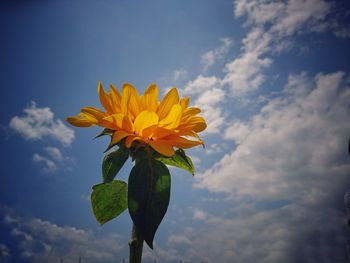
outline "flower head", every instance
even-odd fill
[[[123,85],[121,94],[112,84],[109,93],[105,91],[99,82],[98,87],[99,99],[105,111],[102,111],[94,107],[84,107],[78,115],[66,119],[70,124],[80,127],[86,127],[97,125],[109,129],[113,131],[111,146],[123,141],[126,147],[130,148],[133,144],[137,142],[141,145],[149,145],[156,151],[165,156],[172,156],[174,152],[173,146],[184,150],[204,143],[196,133],[203,131],[206,127],[206,122],[202,117],[198,116],[200,109],[195,107],[189,107],[189,97],[180,99],[177,88],[172,88],[161,101],[158,101],[158,88],[155,84],[151,84],[146,90],[143,95],[139,95],[137,91],[132,85],[127,83]]]

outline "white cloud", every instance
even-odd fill
[[[61,149],[55,148],[57,147],[48,146],[44,149],[48,155],[52,158],[57,161],[63,161],[65,158],[62,154],[60,150]]]
[[[49,107],[39,108],[37,107],[35,102],[32,102],[30,106],[24,109],[24,116],[14,116],[11,120],[9,126],[23,137],[29,140],[41,140],[47,137],[57,140],[65,146],[69,146],[75,138],[73,130],[68,127],[59,119],[54,120],[54,114]]]
[[[350,166],[344,162],[344,152],[350,131],[350,123],[346,121],[350,114],[349,105],[350,91],[344,87],[344,73],[338,72],[330,75],[319,74],[314,78],[314,82],[305,80],[305,74],[290,77],[282,96],[269,101],[258,114],[252,117],[247,123],[239,122],[228,128],[225,133],[226,138],[235,140],[238,144],[237,148],[225,156],[210,169],[199,177],[198,186],[214,191],[223,191],[231,195],[254,196],[261,198],[305,198],[311,202],[326,194],[326,188],[339,187],[338,183],[330,187],[327,178],[331,175],[340,183],[348,173]],[[309,84],[314,86],[304,86]]]
[[[208,127],[205,133],[219,133],[224,123],[223,103],[229,99],[228,95],[241,98],[259,88],[267,78],[264,71],[272,65],[273,61],[272,56],[277,55],[282,52],[291,48],[295,44],[291,36],[301,32],[322,31],[321,27],[325,30],[330,28],[321,26],[326,20],[332,9],[332,4],[322,0],[290,0],[286,2],[279,1],[269,2],[255,0],[249,1],[236,0],[235,3],[235,13],[236,17],[246,16],[248,25],[252,27],[242,41],[242,52],[234,59],[226,64],[224,69],[225,75],[221,78],[214,76],[207,77],[199,74],[194,80],[188,82],[184,89],[184,93],[198,97],[194,102],[203,108],[203,116],[207,119]],[[225,53],[231,44],[226,39],[222,47],[204,54],[201,59],[202,64],[207,68],[214,63],[215,59]]]
[[[206,213],[202,210],[198,209],[194,209],[193,214],[193,220],[205,220],[207,217]]]
[[[17,219],[9,215],[5,215],[3,219],[3,223],[8,224],[18,223]]]
[[[37,153],[35,153],[32,158],[33,162],[35,163],[39,163],[43,165],[43,171],[48,173],[57,171],[58,168],[55,162],[46,157],[43,156]]]
[[[276,1],[270,2],[255,0],[250,1],[240,0],[236,0],[234,12],[236,17],[246,16],[248,25],[253,27],[242,41],[242,52],[238,57],[227,64],[225,68],[226,74],[223,79],[223,84],[229,85],[232,96],[242,96],[256,90],[262,85],[266,78],[264,70],[272,65],[273,60],[271,57],[291,48],[295,44],[291,37],[297,33],[315,31],[320,32],[330,28],[327,24],[326,19],[332,8],[331,4],[322,0],[302,0]]]
[[[219,87],[221,86],[220,81],[221,80],[214,76],[208,77],[206,77],[202,75],[198,75],[196,79],[187,83],[184,89],[184,93],[188,95],[197,94],[199,94],[207,90],[211,89],[215,87]]]
[[[167,242],[168,246],[173,247],[181,245],[191,245],[191,241],[186,236],[182,235],[177,235],[173,234],[171,235],[170,235]]]
[[[58,171],[59,170],[69,170],[72,168],[73,160],[68,156],[64,156],[59,148],[51,146],[48,146],[44,148],[44,154],[35,153],[32,158],[33,162],[38,164],[42,166],[42,171],[46,173],[53,173]]]
[[[334,33],[337,37],[342,38],[350,38],[350,29],[348,28],[339,28],[335,30]]]
[[[177,69],[179,70],[175,70],[174,75],[174,81],[176,82],[178,80],[184,79],[187,75],[187,71],[183,69]]]
[[[6,261],[11,255],[9,248],[4,244],[0,243],[0,260],[4,260],[5,263]]]
[[[202,222],[206,225],[201,227],[197,224],[192,232],[172,234],[182,240],[191,240],[191,244],[183,248],[182,244],[172,243],[172,248],[176,250],[183,249],[181,254],[185,262],[216,262],[231,263],[233,258],[235,262],[243,263],[248,262],[275,263],[284,262],[288,263],[303,262],[309,262],[313,263],[320,262],[328,263],[337,262],[346,262],[346,253],[345,249],[346,239],[342,217],[332,206],[325,206],[302,204],[288,204],[277,208],[260,211],[254,204],[244,203],[233,209],[234,216],[220,216],[206,213],[206,219]],[[161,262],[173,262],[165,259]]]
[[[200,74],[196,79],[187,83],[184,89],[184,93],[191,95],[196,95],[197,97],[193,104],[195,106],[200,107],[202,111],[201,115],[206,119],[208,126],[204,133],[219,133],[221,125],[224,123],[224,118],[221,107],[217,105],[224,100],[225,92],[222,88],[220,80],[214,76],[210,77],[206,77]]]
[[[279,18],[271,28],[271,32],[276,32],[280,35],[289,35],[293,34],[299,29],[305,30],[305,26],[311,25],[317,23],[324,20],[331,11],[331,5],[329,2],[321,0],[289,0],[285,6],[283,12],[279,12]]]
[[[244,95],[257,89],[264,81],[266,77],[261,73],[263,69],[269,67],[273,61],[269,58],[261,58],[259,54],[250,50],[249,52],[244,53],[236,59],[226,65],[226,69],[227,73],[222,82],[230,87],[232,96],[239,96]]]
[[[201,63],[203,66],[203,70],[204,72],[208,70],[217,60],[221,59],[227,54],[229,50],[232,46],[233,45],[233,41],[231,39],[227,38],[223,38],[219,40],[223,43],[219,47],[213,50],[211,50],[205,53],[201,56]]]
[[[235,120],[230,126],[226,128],[224,135],[224,138],[233,140],[238,144],[243,142],[248,136],[250,132],[248,125],[238,120]]]
[[[271,1],[271,2],[255,0],[248,1],[242,0],[236,0],[234,11],[236,17],[241,17],[246,15],[248,24],[258,26],[266,26],[271,23],[271,32],[280,35],[285,36],[294,34],[297,30],[305,30],[312,29],[315,24],[319,24],[324,21],[332,9],[332,4],[326,1],[320,0],[299,0],[277,1]]]
[[[68,226],[60,226],[51,222],[36,218],[24,218],[11,215],[11,218],[14,218],[16,222],[5,220],[6,224],[12,227],[12,234],[18,242],[23,257],[31,258],[31,262],[54,262],[63,257],[65,262],[76,262],[81,255],[83,262],[114,262],[117,257],[116,253],[123,248],[118,235],[110,234],[103,237],[98,236],[92,232],[77,228]]]
[[[12,235],[16,237],[20,237],[26,241],[26,242],[33,241],[33,237],[29,234],[17,228],[13,228],[11,232]]]
[[[235,6],[234,13],[236,17],[240,17],[248,13],[248,20],[250,23],[263,24],[267,22],[275,21],[280,15],[281,11],[283,11],[285,6],[283,2],[273,2],[251,1],[244,1],[236,0],[234,2]]]
[[[206,144],[205,153],[207,154],[211,154],[218,153],[223,151],[223,149],[222,145],[221,145],[217,143],[211,143],[207,145]]]
[[[144,246],[144,249],[142,257],[142,261],[147,262],[178,262],[181,257],[179,251],[173,248],[165,249],[158,247],[154,250],[151,250],[148,246]]]
[[[212,88],[202,92],[197,98],[194,104],[199,107],[202,111],[202,115],[207,122],[207,128],[204,133],[219,133],[221,125],[224,123],[224,119],[221,108],[217,105],[224,100],[225,93],[222,89],[216,88]]]

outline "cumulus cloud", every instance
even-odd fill
[[[44,149],[48,155],[53,159],[57,161],[63,161],[65,158],[61,152],[57,147],[48,146]]]
[[[277,1],[273,1],[269,2],[256,0],[248,1],[240,0],[236,0],[234,12],[236,17],[247,16],[247,23],[253,25],[264,26],[271,23],[271,31],[284,36],[293,34],[298,30],[310,30],[314,24],[325,22],[326,16],[332,11],[332,4],[329,2],[321,0],[299,0]]]
[[[38,163],[43,165],[43,168],[42,168],[44,172],[53,172],[57,171],[58,167],[57,167],[56,163],[48,158],[36,153],[35,153],[32,158],[32,160],[34,163]]]
[[[193,214],[193,220],[205,220],[207,216],[205,212],[202,210],[198,209],[194,209]]]
[[[11,129],[20,134],[24,138],[30,140],[41,140],[45,138],[50,138],[54,139],[58,141],[65,146],[69,146],[73,141],[75,137],[74,135],[74,131],[68,127],[59,119],[54,119],[54,114],[49,107],[38,108],[35,102],[32,102],[30,106],[24,109],[24,114],[21,116],[14,116],[11,120],[9,125]]]
[[[333,5],[323,0],[309,0],[303,1],[299,0],[279,1],[268,2],[256,0],[246,1],[236,0],[234,6],[234,13],[236,17],[246,17],[246,25],[250,28],[242,41],[241,53],[237,57],[226,64],[224,68],[224,76],[221,78],[214,76],[204,76],[200,74],[193,80],[188,82],[184,90],[185,93],[195,96],[199,96],[196,102],[206,99],[210,101],[210,105],[197,103],[204,106],[203,114],[208,120],[209,126],[206,133],[218,133],[222,127],[224,118],[221,102],[228,100],[229,96],[234,97],[241,98],[257,90],[267,79],[265,72],[273,63],[273,57],[286,50],[290,49],[295,44],[294,36],[301,33],[328,30],[332,27],[326,26],[322,26],[330,24],[327,20],[328,16],[332,10]],[[201,58],[201,62],[206,70],[215,62],[217,58],[226,54],[231,44],[230,40],[224,39],[222,47],[205,53]]]
[[[3,222],[13,229],[11,233],[18,242],[22,257],[30,258],[32,262],[54,262],[64,257],[64,262],[76,262],[80,256],[84,262],[114,262],[117,257],[116,253],[123,248],[118,235],[110,234],[103,237],[98,236],[90,231],[69,226],[61,226],[39,218],[27,218],[11,215],[5,217],[13,220],[3,220]]]
[[[191,241],[186,236],[182,235],[177,235],[173,234],[169,236],[167,243],[170,247],[173,246],[173,247],[181,245],[191,245]]]
[[[203,70],[204,72],[208,70],[217,60],[221,59],[227,54],[229,50],[232,46],[233,45],[233,41],[229,38],[224,38],[220,39],[220,40],[222,44],[217,48],[213,50],[211,50],[205,53],[201,56],[201,63],[203,66]]]
[[[335,30],[334,33],[337,37],[342,38],[350,38],[350,32],[349,28],[339,28]]]
[[[250,195],[268,198],[297,198],[306,197],[311,200],[323,194],[321,185],[325,188],[327,179],[331,175],[340,180],[347,174],[349,167],[346,163],[339,165],[339,161],[343,160],[344,150],[350,131],[349,123],[345,121],[350,114],[348,101],[350,93],[344,86],[344,73],[338,72],[330,75],[319,74],[314,78],[313,86],[303,86],[312,81],[305,81],[305,75],[291,76],[282,96],[269,101],[258,114],[251,118],[247,123],[237,122],[227,129],[225,133],[225,138],[235,140],[238,145],[236,149],[227,155],[212,168],[204,173],[197,185],[212,190],[242,195]],[[305,184],[306,179],[311,182],[316,181],[315,189]],[[305,191],[305,196],[299,193]]]
[[[346,252],[344,248],[346,244],[346,236],[343,230],[344,224],[341,214],[333,208],[327,207],[312,206],[304,204],[287,204],[274,209],[262,210],[252,203],[244,203],[233,209],[234,216],[220,216],[207,213],[203,228],[196,226],[192,232],[173,234],[179,242],[189,239],[191,243],[184,248],[181,244],[172,243],[174,249],[183,248],[182,256],[185,262],[216,262],[231,263],[233,258],[235,262],[287,263],[302,262],[309,262],[313,263],[320,262],[328,263],[337,262],[346,262]],[[165,259],[161,262],[173,262]]]
[[[221,80],[214,76],[208,77],[202,75],[198,75],[194,80],[188,82],[185,87],[184,89],[184,93],[188,95],[200,94],[201,93],[205,91],[216,87],[220,87],[221,86],[220,81]]]
[[[297,33],[315,31],[320,32],[329,29],[328,24],[326,20],[332,9],[332,5],[326,1],[320,0],[296,0],[267,2],[258,0],[246,1],[236,0],[234,11],[236,17],[240,17],[245,16],[247,20],[246,24],[251,27],[246,36],[242,41],[242,52],[238,57],[227,64],[225,69],[227,73],[223,79],[223,83],[229,86],[231,90],[231,95],[236,96],[241,96],[256,90],[262,85],[266,78],[264,70],[270,67],[273,61],[272,56],[290,48],[294,43],[291,37]]]
[[[270,66],[273,60],[269,58],[261,58],[259,53],[251,51],[242,54],[236,59],[226,65],[226,69],[227,73],[223,79],[223,83],[228,85],[231,90],[231,94],[234,96],[239,96],[244,95],[249,92],[256,90],[264,81],[266,77],[262,74],[262,70]]]
[[[7,245],[0,243],[0,260],[3,260],[3,262],[7,262],[6,260],[11,256],[9,248],[8,249]]]
[[[200,74],[196,79],[187,83],[184,88],[184,93],[187,95],[196,95],[196,98],[193,104],[195,106],[200,107],[202,111],[201,115],[206,119],[208,126],[204,133],[220,133],[220,128],[224,121],[224,118],[221,107],[217,105],[224,100],[225,92],[222,88],[221,82],[216,76],[207,77]]]
[[[44,148],[44,152],[43,154],[35,153],[32,158],[32,162],[39,164],[41,167],[43,172],[48,173],[53,173],[59,170],[64,169],[70,169],[72,162],[71,158],[67,156],[64,156],[59,148],[51,146],[48,146]]]
[[[177,69],[176,71],[175,69],[174,76],[174,81],[177,81],[182,79],[186,77],[187,75],[187,71],[183,69]]]
[[[209,154],[213,154],[222,152],[223,150],[223,148],[221,144],[215,143],[211,143],[207,144],[205,149],[205,153],[209,155]]]
[[[224,135],[224,138],[233,140],[238,143],[240,143],[245,140],[245,138],[249,135],[250,131],[248,125],[239,120],[235,120],[230,126],[226,128]]]

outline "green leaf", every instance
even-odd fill
[[[112,136],[114,132],[115,131],[107,128],[106,128],[104,129],[97,135],[96,135],[94,139],[99,138],[99,137],[107,135]]]
[[[182,149],[176,150],[174,155],[172,157],[168,157],[157,154],[156,159],[164,163],[165,164],[177,167],[186,170],[192,174],[193,176],[194,174],[194,166],[192,160],[191,161],[190,157],[186,156],[185,152]]]
[[[148,159],[142,159],[137,161],[130,174],[128,185],[128,206],[130,215],[137,229],[149,247],[153,249],[153,241],[156,231],[162,220],[167,210],[169,202],[170,196],[171,177],[168,168],[163,163],[152,158]]]
[[[127,184],[124,182],[119,180],[115,180],[110,183],[106,183],[98,184],[93,186],[93,190],[91,196],[92,209],[97,220],[101,225],[107,222],[121,214],[127,207]]]
[[[103,182],[106,183],[111,182],[115,177],[125,163],[129,156],[129,155],[128,151],[122,148],[120,148],[117,150],[112,152],[105,155],[103,159],[102,168]]]

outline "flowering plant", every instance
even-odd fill
[[[78,127],[89,127],[95,125],[105,128],[97,137],[106,135],[112,137],[105,154],[102,165],[102,173],[103,183],[93,186],[91,197],[93,212],[98,222],[103,224],[116,217],[128,208],[133,224],[132,238],[129,243],[130,247],[130,262],[141,262],[143,241],[151,248],[153,248],[153,241],[156,231],[166,212],[169,204],[171,180],[169,171],[166,165],[175,166],[187,170],[194,176],[194,167],[190,158],[185,154],[184,149],[204,144],[197,134],[206,128],[206,121],[198,115],[201,109],[194,107],[189,107],[189,97],[180,99],[177,88],[172,88],[159,103],[158,98],[158,87],[152,83],[141,96],[131,84],[126,83],[122,87],[121,93],[111,84],[109,93],[105,91],[99,82],[98,87],[99,99],[105,111],[102,111],[94,107],[84,107],[78,115],[65,119],[71,124]],[[120,180],[114,180],[117,174],[130,156],[135,163],[130,173],[127,183]]]

